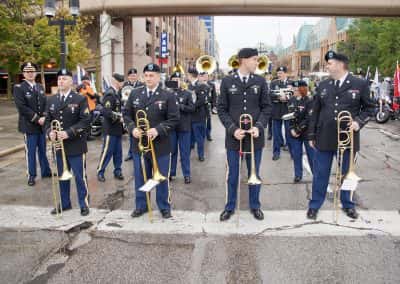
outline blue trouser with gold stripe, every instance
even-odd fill
[[[234,211],[236,206],[238,184],[239,182],[238,178],[239,176],[239,161],[240,159],[239,152],[234,150],[227,150],[228,173],[227,176],[227,192],[225,210]],[[261,205],[259,200],[259,196],[261,185],[248,185],[249,193],[249,197],[250,209],[259,209]],[[256,174],[259,178],[259,171],[261,160],[262,153],[262,149],[260,149],[255,151],[254,155],[256,170]],[[246,154],[244,158],[247,165],[248,172],[248,176],[250,175],[251,165],[251,158],[249,154]]]
[[[337,155],[337,151],[320,151],[316,148],[314,155],[313,175],[312,194],[312,198],[309,203],[309,208],[314,209],[319,209],[322,205],[325,199],[330,176],[333,158]],[[350,196],[350,191],[343,191],[343,189],[340,193],[340,197],[342,204],[343,208],[350,209],[355,207],[355,203],[351,201]],[[342,172],[344,176],[347,173],[349,168],[349,150],[346,150],[343,157]]]
[[[170,205],[169,178],[170,162],[170,154],[157,157],[157,161],[160,173],[167,179],[156,186],[156,202],[159,210],[170,210]],[[144,181],[141,160],[141,154],[137,153],[133,153],[134,175],[135,202],[136,209],[147,209],[146,197],[146,193],[138,190],[143,184],[144,186]],[[144,164],[146,171],[147,179],[150,179],[152,176],[152,161],[149,156],[145,155],[144,160]]]
[[[41,170],[41,176],[51,176],[51,171],[48,160],[46,154],[46,138],[45,134],[24,134],[24,138],[26,146],[25,150],[26,152],[27,167],[28,175],[33,177],[37,177],[36,166],[36,152],[38,153],[38,157]]]
[[[80,208],[89,207],[88,194],[88,189],[86,171],[86,154],[81,154],[79,155],[67,155],[66,157],[68,170],[72,172],[75,178],[75,183],[77,188],[78,198]],[[62,207],[65,208],[71,207],[70,192],[70,186],[71,182],[69,181],[59,181],[60,188]],[[63,163],[61,153],[57,152],[57,168],[60,176],[62,175],[63,169]]]
[[[183,175],[185,177],[190,177],[190,143],[191,135],[190,131],[172,131],[170,133],[171,149],[172,147],[171,156],[171,165],[170,176],[176,176],[177,163],[178,157],[178,147],[179,149],[181,166]]]
[[[104,175],[105,170],[112,157],[113,158],[114,170],[114,175],[120,175],[122,172],[121,166],[122,164],[122,136],[118,136],[106,135],[104,138],[103,148],[99,164],[97,170],[97,175]]]
[[[301,138],[293,138],[292,136],[291,140],[292,154],[294,165],[294,169],[295,177],[299,177],[302,178],[303,176],[303,143],[304,145],[308,161],[311,171],[313,173],[313,169],[314,149],[309,145],[308,141],[305,140]]]
[[[285,131],[285,136],[286,144],[288,147],[291,155],[290,135],[289,130],[289,121],[286,120],[284,121],[280,119],[273,119],[272,121],[272,125],[273,145],[273,155],[276,156],[280,156],[280,150],[281,146],[285,143],[282,133],[282,125],[284,125]]]

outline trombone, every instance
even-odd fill
[[[338,219],[340,196],[340,190],[347,190],[351,191],[350,196],[351,201],[358,182],[362,179],[358,177],[354,170],[354,133],[351,127],[353,120],[350,112],[346,111],[340,111],[337,117],[337,132],[338,138],[337,144],[338,144],[337,148],[335,186],[333,193],[334,193],[335,222],[337,223]],[[349,150],[349,168],[347,173],[344,177],[342,168],[344,159],[344,155],[346,150]]]
[[[136,112],[136,127],[142,131],[142,135],[139,137],[138,146],[139,150],[141,154],[141,162],[144,184],[139,190],[143,189],[146,194],[146,200],[148,208],[150,223],[153,219],[152,216],[152,212],[150,194],[150,190],[155,186],[161,182],[166,180],[166,177],[160,173],[154,147],[153,142],[148,135],[145,135],[150,128],[150,124],[147,118],[147,113],[141,109]],[[151,179],[148,179],[145,167],[144,156],[146,152],[150,152],[151,154],[153,169],[153,175]],[[145,188],[150,186],[149,190],[145,190]]]
[[[64,145],[62,140],[58,138],[58,132],[62,131],[61,123],[57,120],[52,120],[50,126],[50,131],[56,132],[56,137],[54,141],[50,141],[51,160],[52,182],[52,187],[53,199],[56,211],[56,216],[61,218],[62,214],[62,203],[60,189],[59,181],[66,181],[72,179],[72,175],[68,168],[68,167]],[[61,151],[62,165],[62,169],[63,171],[60,177],[57,165],[58,164],[57,151]],[[57,210],[59,205],[60,211]],[[56,176],[53,176],[55,172]]]

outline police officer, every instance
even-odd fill
[[[133,90],[128,99],[126,106],[126,112],[124,118],[130,132],[134,136],[133,151],[136,208],[131,215],[133,217],[138,217],[147,212],[146,197],[145,193],[138,190],[144,183],[141,161],[141,154],[138,148],[138,142],[143,133],[141,129],[137,128],[136,121],[136,117],[137,111],[142,110],[146,112],[150,127],[145,135],[153,140],[156,157],[160,173],[168,179],[159,183],[156,188],[156,201],[163,218],[170,218],[171,214],[169,184],[168,178],[169,174],[170,158],[171,149],[170,144],[169,133],[179,124],[179,113],[178,106],[175,95],[167,91],[161,87],[160,78],[160,66],[150,63],[144,67],[145,86],[141,88]],[[152,178],[152,164],[151,153],[147,152],[144,156],[144,161],[147,178]]]
[[[227,202],[224,210],[219,217],[221,221],[228,220],[234,212],[237,196],[237,189],[240,182],[238,179],[239,173],[239,159],[241,159],[239,151],[240,143],[243,138],[243,151],[250,151],[250,140],[249,135],[252,135],[254,139],[254,153],[256,172],[258,177],[261,160],[262,152],[265,143],[264,134],[264,128],[266,128],[271,109],[270,99],[265,79],[259,76],[253,74],[258,65],[258,53],[256,49],[248,48],[242,48],[238,54],[240,66],[236,74],[224,77],[221,83],[220,93],[217,106],[219,117],[226,130],[225,143],[227,154],[228,169],[227,182]],[[249,195],[250,209],[252,213],[257,220],[262,220],[264,216],[260,208],[259,194],[261,185],[249,185]],[[246,130],[239,128],[239,117],[243,114],[250,114],[253,119],[253,127]],[[245,156],[249,175],[250,173],[250,155]]]
[[[99,182],[105,182],[104,174],[107,166],[111,159],[113,157],[114,169],[114,176],[116,179],[123,180],[124,178],[121,167],[122,163],[122,140],[123,130],[122,103],[120,93],[121,86],[124,80],[124,76],[114,72],[111,79],[111,85],[103,96],[103,110],[102,110],[104,119],[103,124],[104,138],[103,147],[99,162],[97,169],[97,177]]]
[[[277,92],[281,89],[289,88],[293,85],[292,81],[287,78],[287,68],[284,66],[279,66],[277,70],[278,79],[272,81],[270,86],[272,105],[272,124],[273,146],[273,155],[272,159],[277,161],[280,157],[280,148],[285,144],[282,134],[282,127],[284,124],[285,132],[285,136],[286,144],[290,152],[290,146],[289,125],[288,121],[282,122],[282,116],[288,113],[288,109],[287,104],[289,98],[287,94],[281,95]]]
[[[291,138],[291,143],[294,168],[294,182],[297,183],[301,181],[303,176],[303,143],[305,148],[307,157],[311,172],[313,171],[313,163],[314,149],[309,144],[307,140],[307,130],[309,118],[309,112],[312,108],[312,98],[308,97],[308,86],[306,82],[302,80],[293,82],[294,90],[294,95],[289,99],[288,106],[289,114],[286,116],[290,116],[289,123],[289,127]]]
[[[90,121],[90,116],[86,97],[78,94],[72,90],[73,81],[71,72],[65,69],[61,69],[57,74],[59,92],[54,96],[49,97],[46,109],[46,131],[51,141],[53,141],[57,138],[63,141],[66,157],[67,165],[63,164],[60,151],[57,154],[57,166],[60,176],[64,166],[68,166],[68,170],[72,169],[75,178],[81,215],[85,216],[89,214],[88,188],[86,172],[87,131]],[[63,211],[72,209],[70,198],[70,180],[66,181],[59,181],[61,194],[61,203],[51,211],[51,215],[61,211],[61,205]],[[57,132],[50,129],[52,120],[58,120],[61,125],[62,131]]]
[[[22,83],[14,86],[13,94],[19,115],[18,126],[18,130],[24,134],[28,179],[28,185],[31,186],[35,185],[36,169],[36,152],[38,155],[42,178],[51,177],[51,172],[46,154],[46,137],[43,128],[45,120],[45,115],[46,97],[42,85],[35,82],[37,66],[29,61],[21,65],[21,70],[25,79]]]
[[[206,127],[207,113],[209,113],[208,107],[209,101],[210,87],[207,83],[205,75],[205,71],[199,74],[196,69],[189,69],[189,72],[194,79],[189,86],[189,90],[193,91],[196,97],[195,104],[195,110],[192,115],[192,129],[191,148],[194,148],[194,145],[197,144],[197,152],[199,161],[203,162],[205,160],[204,153],[204,145],[206,137]]]
[[[354,132],[354,150],[358,151],[360,147],[360,130],[368,121],[374,110],[374,104],[369,95],[369,89],[368,84],[365,80],[354,77],[348,71],[348,59],[345,55],[337,53],[333,51],[328,51],[325,57],[327,64],[327,69],[331,78],[321,82],[317,89],[310,119],[308,138],[311,146],[315,147],[313,183],[312,188],[312,198],[309,203],[309,208],[307,214],[308,219],[316,219],[319,208],[322,206],[326,195],[333,157],[337,154],[337,117],[339,112],[344,111],[348,111],[351,113],[353,120],[351,127]],[[355,209],[355,204],[350,200],[350,191],[341,191],[340,196],[343,210],[347,216],[353,219],[357,219],[358,215]],[[347,173],[349,166],[349,150],[344,152],[342,167],[343,175]]]
[[[178,82],[178,89],[174,90],[180,113],[180,120],[178,125],[175,130],[171,131],[170,136],[172,149],[171,162],[170,181],[176,176],[177,161],[178,155],[178,144],[180,153],[182,172],[184,177],[184,181],[187,185],[191,182],[190,165],[190,150],[191,128],[191,115],[195,109],[194,102],[195,98],[195,94],[191,91],[183,89],[181,86],[182,73],[178,72],[174,72],[171,76],[171,80]]]
[[[130,68],[128,71],[127,78],[128,80],[124,83],[123,87],[128,86],[130,86],[134,88],[138,88],[145,85],[140,81],[138,79],[138,73],[136,68]],[[130,142],[127,158],[126,156],[125,161],[127,161],[132,160],[133,156],[132,150],[133,144],[133,138],[131,134],[129,134],[129,144]]]
[[[204,74],[200,76],[202,80],[206,81],[208,85],[210,88],[208,100],[207,112],[206,129],[206,138],[208,141],[212,141],[211,132],[212,128],[212,124],[211,122],[212,118],[211,115],[213,114],[214,110],[216,107],[216,102],[217,96],[215,83],[213,81],[209,80],[209,75],[208,73],[204,73]]]

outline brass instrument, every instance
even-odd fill
[[[185,74],[184,69],[179,63],[172,69],[172,73],[178,72],[182,74],[183,75]]]
[[[265,55],[261,55],[263,56],[259,56],[258,60],[258,64],[257,68],[255,72],[255,74],[261,75],[266,72],[266,71],[268,68],[270,62],[269,58]]]
[[[124,105],[126,103],[132,90],[135,89],[134,87],[130,85],[127,85],[123,87],[121,91],[121,99]]]
[[[292,88],[282,88],[278,89],[272,89],[271,92],[272,96],[272,100],[273,102],[284,101],[284,102],[289,100],[294,94],[294,92]]]
[[[238,69],[239,67],[239,62],[238,55],[233,55],[229,58],[228,62],[228,66],[233,69]]]
[[[213,73],[215,70],[217,66],[216,61],[214,58],[214,57],[207,55],[203,55],[196,60],[196,71],[200,73],[205,72],[209,74]]]
[[[336,178],[335,187],[333,191],[334,195],[335,221],[337,224],[338,219],[340,196],[340,192],[344,183],[349,182],[356,185],[361,179],[361,178],[357,176],[354,170],[354,133],[351,127],[353,120],[350,112],[346,111],[341,111],[337,116],[337,129],[338,141],[336,162]],[[344,154],[346,150],[350,150],[349,161],[349,168],[347,173],[344,177],[342,168],[344,159]],[[351,193],[351,200],[355,190],[355,186],[354,188],[350,189]]]
[[[52,179],[52,185],[53,201],[55,206],[57,218],[62,216],[62,204],[60,188],[59,181],[64,181],[72,179],[72,175],[68,169],[63,141],[57,137],[57,132],[62,131],[61,125],[58,120],[51,121],[50,130],[56,133],[56,138],[54,141],[50,141],[49,145],[49,149],[51,160],[50,167],[51,165]],[[61,151],[63,172],[60,177],[57,164],[57,151]],[[60,211],[57,209],[60,208]]]
[[[143,133],[139,138],[138,147],[141,154],[141,162],[142,170],[144,181],[144,187],[149,182],[155,184],[155,185],[161,182],[166,180],[166,177],[160,173],[154,147],[153,142],[148,135],[145,135],[150,128],[150,124],[147,118],[147,113],[141,109],[136,112],[136,127],[140,129]],[[153,169],[153,175],[151,179],[148,179],[147,176],[144,163],[144,153],[151,152],[152,161]],[[146,190],[146,200],[148,208],[150,222],[152,222],[152,212],[151,205],[150,192]]]

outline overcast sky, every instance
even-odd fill
[[[286,47],[292,43],[293,35],[295,35],[303,23],[314,24],[321,18],[315,17],[279,17],[231,16],[217,16],[215,19],[215,34],[220,47],[220,63],[222,68],[227,68],[227,62],[230,56],[238,52],[236,51],[242,47],[255,47],[258,42],[263,42],[269,45],[275,46],[279,30],[281,34],[284,47]]]

